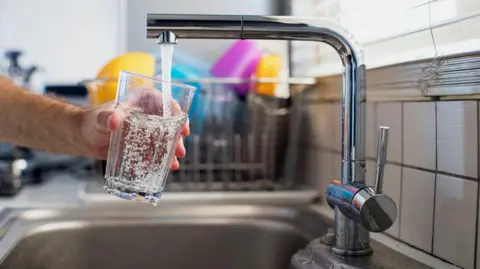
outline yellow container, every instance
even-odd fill
[[[88,83],[87,88],[89,92],[89,99],[92,104],[101,104],[115,100],[118,83],[118,78],[120,71],[126,71],[152,77],[154,76],[155,68],[155,57],[151,54],[139,52],[129,52],[115,58],[106,64],[98,73],[95,81]]]
[[[153,76],[155,69],[155,58],[152,54],[140,52],[129,52],[115,58],[105,65],[100,71],[97,75],[97,78],[114,78],[118,77],[120,71],[127,71],[149,76]]]
[[[111,101],[115,100],[118,83],[117,78],[105,82],[103,86],[103,93],[100,94],[101,97],[103,97],[102,103],[110,102]]]
[[[255,78],[266,78],[277,79],[279,76],[281,68],[281,58],[279,55],[267,54],[262,57],[257,67],[255,74]],[[260,83],[256,83],[255,90],[257,93],[271,96],[275,96],[275,90],[278,83],[270,83],[264,82]]]

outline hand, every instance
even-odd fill
[[[91,109],[86,110],[84,118],[81,125],[81,132],[87,145],[89,151],[93,157],[103,159],[107,158],[111,132],[120,127],[122,119],[122,111],[114,109],[114,104],[110,103],[90,108]],[[152,97],[152,91],[146,90],[139,93],[132,101],[131,105],[141,105],[157,112],[162,112],[161,105],[161,98],[159,99],[156,93]],[[172,162],[171,167],[172,170],[177,170],[179,166],[178,158],[181,158],[185,156],[186,152],[183,142],[183,136],[187,136],[190,132],[188,119],[182,130],[181,135],[175,149],[175,156]],[[173,107],[174,113],[178,111],[174,105]]]

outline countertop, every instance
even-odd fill
[[[12,207],[16,208],[23,207],[73,207],[81,205],[82,202],[79,198],[79,192],[86,183],[85,180],[80,179],[76,176],[66,173],[59,173],[57,174],[52,174],[46,182],[41,184],[24,186],[16,196],[10,197],[0,197],[0,209],[7,207]]]

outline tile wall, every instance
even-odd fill
[[[391,126],[385,174],[384,191],[395,200],[399,208],[397,222],[385,233],[416,248],[463,268],[480,268],[480,251],[476,251],[477,247],[478,221],[479,212],[478,197],[479,188],[478,179],[478,155],[479,105],[478,101],[432,101],[367,103],[367,181],[373,185],[375,161],[377,128],[382,125]],[[316,101],[306,104],[302,109],[303,130],[306,134],[300,142],[302,160],[299,167],[309,182],[324,190],[330,181],[340,177],[340,155],[341,107],[339,102]]]

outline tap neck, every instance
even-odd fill
[[[363,54],[361,48],[351,34],[341,26],[330,20],[325,19],[284,16],[231,15],[204,15],[182,14],[147,14],[147,38],[157,39],[164,31],[171,31],[180,39],[263,39],[286,40],[298,40],[324,42],[332,46],[339,54],[342,59],[351,56],[357,65],[363,65]]]
[[[322,42],[328,44],[336,50],[340,57],[344,67],[343,78],[342,119],[342,184],[365,182],[365,133],[364,104],[366,100],[365,87],[365,67],[363,63],[363,56],[361,48],[352,36],[344,28],[329,20],[290,17],[286,16],[253,16],[231,15],[202,15],[180,14],[147,14],[147,38],[157,38],[169,31],[174,33],[178,39],[249,39],[298,40]]]

